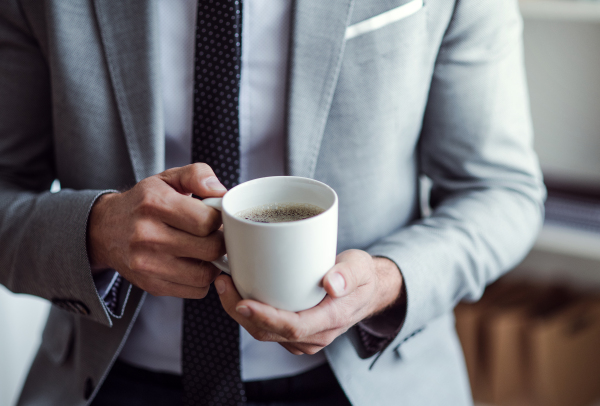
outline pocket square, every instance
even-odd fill
[[[347,40],[366,33],[383,27],[389,24],[396,22],[413,14],[420,10],[424,5],[424,0],[414,0],[410,2],[373,17],[367,19],[347,27],[345,34],[345,39]]]

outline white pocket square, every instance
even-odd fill
[[[374,30],[378,29],[407,17],[415,13],[424,6],[424,0],[414,0],[410,2],[373,17],[347,27],[345,34],[345,39],[347,40]]]

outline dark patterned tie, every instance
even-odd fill
[[[192,152],[192,161],[208,163],[224,186],[229,189],[237,184],[239,179],[239,138],[238,105],[241,53],[241,0],[199,0],[196,30],[194,105]],[[244,405],[246,398],[240,374],[239,347],[239,328],[236,322],[228,316],[222,307],[215,289],[212,285],[207,297],[201,300],[184,300],[182,355],[182,368],[185,405]]]

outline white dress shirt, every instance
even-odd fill
[[[285,111],[288,45],[291,13],[291,0],[244,0],[242,19],[242,60],[239,109],[240,119],[241,182],[260,177],[284,174],[285,158]],[[166,150],[165,164],[167,168],[190,164],[191,154],[194,35],[197,0],[157,0],[161,44],[162,92],[165,128]],[[155,297],[148,294],[130,335],[120,355],[122,360],[147,369],[180,374],[183,307],[183,299],[168,297]],[[325,362],[325,355],[321,352],[315,355],[293,355],[276,343],[260,342],[252,338],[244,329],[240,327],[241,374],[244,381],[260,380],[294,375],[310,369]]]

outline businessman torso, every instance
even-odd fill
[[[513,166],[526,180],[507,175],[498,181],[523,185],[524,193],[534,194],[535,162],[525,146],[530,135],[519,77],[514,84],[495,61],[501,60],[521,70],[518,48],[519,21],[514,4],[471,5],[472,16],[452,2],[430,1],[407,15],[387,14],[387,20],[375,18],[416,1],[372,1],[308,2],[299,0],[294,3],[287,112],[287,174],[319,178],[337,191],[340,203],[339,251],[357,247],[387,257],[403,251],[402,227],[419,219],[418,178],[421,173],[440,178],[439,196],[489,187],[487,168]],[[28,68],[15,77],[15,86],[23,89],[24,106],[14,119],[16,131],[3,138],[2,147],[14,151],[3,164],[10,170],[3,180],[14,195],[24,190],[43,191],[54,178],[59,178],[64,192],[86,190],[59,204],[86,208],[103,189],[123,189],[163,170],[164,144],[155,11],[150,2],[114,2],[100,0],[74,5],[59,1],[29,2],[4,12],[17,28],[5,31],[19,63]],[[451,303],[461,296],[478,294],[463,275],[482,274],[487,280],[516,261],[523,250],[515,249],[499,260],[483,251],[478,270],[470,270],[459,251],[447,270],[433,269],[426,282],[411,274],[415,260],[409,257],[406,266],[409,311],[404,329],[372,367],[373,359],[362,360],[354,347],[352,330],[325,349],[329,360],[351,401],[356,404],[413,404],[468,403],[468,387],[450,313]],[[51,313],[41,345],[19,404],[84,404],[94,393],[123,344],[145,294],[136,288],[128,289],[127,305],[116,314],[109,314],[97,296],[90,275],[85,275],[85,241],[81,242],[81,220],[87,213],[75,213],[47,221],[49,227],[67,228],[77,222],[63,244],[43,245],[44,235],[24,238],[21,243],[42,245],[35,262],[56,257],[51,269],[39,270],[39,274],[71,269],[61,282],[44,287],[44,277],[12,286],[13,290],[27,291],[56,301],[72,299],[85,305],[87,315],[74,315],[56,308]],[[516,122],[509,132],[514,151],[526,157],[522,167],[505,157],[505,152],[489,152],[488,146],[507,128],[481,116],[495,117],[504,94],[493,94],[496,86],[515,86]],[[62,257],[76,249],[77,256],[64,265]],[[462,34],[481,36],[463,46]],[[33,218],[49,215],[36,208],[31,208]],[[468,138],[478,133],[492,133],[484,140]],[[439,258],[432,268],[442,268],[447,258]],[[426,245],[431,242],[417,230],[415,235]],[[458,242],[469,253],[468,243]],[[367,20],[376,24],[356,26]]]

